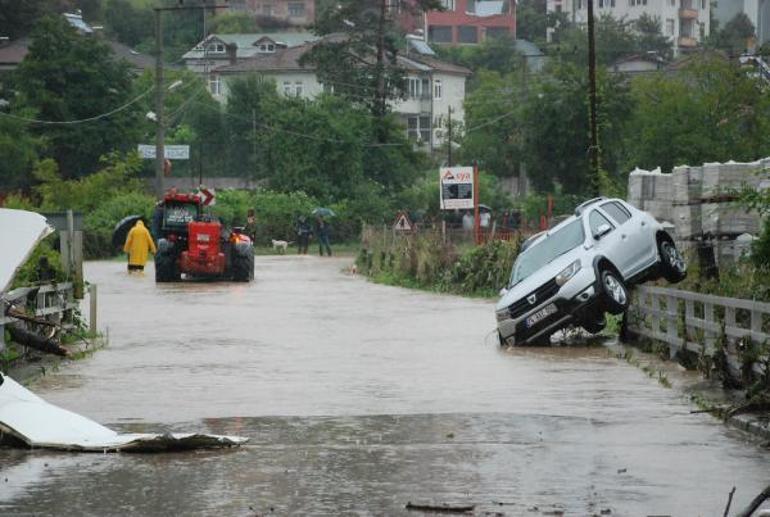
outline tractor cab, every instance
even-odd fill
[[[230,279],[238,281],[248,281],[253,279],[253,244],[247,236],[239,232],[228,229],[215,217],[204,213],[201,198],[195,194],[182,194],[174,193],[165,195],[163,202],[163,215],[161,225],[161,237],[158,242],[158,253],[155,261],[157,282],[178,281],[183,274],[187,277]]]

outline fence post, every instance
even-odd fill
[[[89,291],[89,325],[90,331],[92,335],[96,335],[98,330],[97,323],[97,284],[90,284],[88,289]]]
[[[669,348],[670,358],[673,359],[676,355],[679,349],[678,338],[678,309],[679,305],[677,300],[673,295],[669,294],[667,297],[667,312],[668,316],[667,323],[667,333],[669,340]],[[686,338],[683,343],[686,345]]]

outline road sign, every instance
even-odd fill
[[[189,160],[189,145],[164,145],[164,158],[172,160]],[[142,158],[147,159],[156,159],[156,145],[140,144],[138,146],[138,151]]]
[[[410,220],[408,216],[405,212],[398,212],[393,228],[397,231],[409,232],[414,230],[414,224]]]
[[[440,183],[440,207],[445,210],[454,209],[474,209],[474,196],[473,167],[445,167],[439,169]]]
[[[214,189],[209,189],[202,186],[198,190],[198,195],[201,199],[202,205],[205,206],[212,206],[216,204],[215,193]]]

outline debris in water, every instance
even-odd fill
[[[154,452],[237,446],[249,440],[243,437],[200,434],[120,434],[80,415],[63,409],[48,403],[10,378],[0,374],[0,442],[21,443],[31,448],[45,448],[73,451],[113,452],[120,451],[145,452]]]
[[[408,502],[405,507],[408,510],[439,513],[455,513],[459,514],[464,513],[470,513],[475,509],[475,505],[439,503],[441,504],[423,504]]]

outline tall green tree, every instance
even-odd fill
[[[402,96],[405,88],[405,71],[397,62],[400,31],[395,14],[398,10],[393,7],[418,11],[441,8],[440,0],[399,0],[397,6],[388,0],[342,0],[334,4],[328,5],[318,13],[315,32],[321,36],[336,35],[317,44],[303,57],[302,62],[316,66],[319,81],[334,87],[335,92],[356,102],[365,104],[376,118],[384,118],[388,111],[388,102]],[[385,133],[381,132],[379,136],[381,141]]]
[[[527,167],[528,176],[537,190],[552,191],[557,183],[565,193],[590,194],[591,176],[588,155],[589,142],[588,121],[588,79],[584,69],[572,64],[564,64],[555,68],[549,76],[541,77],[531,85],[529,94],[522,110],[523,140],[522,155]],[[600,153],[600,163],[612,180],[622,176],[623,138],[626,122],[630,117],[631,101],[627,87],[620,76],[609,74],[600,68],[597,79],[600,100],[598,114]]]
[[[544,45],[546,42],[547,33],[549,29],[557,31],[564,29],[570,24],[566,13],[562,12],[548,11],[546,0],[520,0],[517,4],[516,9],[517,37],[523,39],[533,42],[539,45]]]
[[[633,96],[636,107],[629,125],[633,131],[627,134],[629,155],[627,161],[627,168],[639,167],[650,168],[661,166],[664,172],[670,172],[674,166],[682,164],[699,164],[710,161],[750,161],[770,154],[770,140],[766,137],[770,129],[770,102],[763,81],[749,75],[737,65],[723,57],[707,54],[692,59],[689,65],[677,75],[658,74],[636,79],[633,84]]]
[[[4,36],[8,37],[12,40],[27,34],[38,20],[42,17],[53,12],[57,12],[64,7],[63,2],[59,0],[0,0],[0,36]]]
[[[65,178],[78,177],[97,170],[100,156],[116,150],[129,149],[135,145],[140,114],[135,106],[126,106],[135,94],[128,65],[115,59],[108,47],[97,39],[80,35],[60,16],[41,18],[33,31],[29,53],[13,74],[13,83],[17,93],[13,101],[13,108],[29,108],[38,120],[60,124],[37,123],[31,126],[34,134],[45,137],[47,144],[45,155],[53,157],[57,162]],[[72,123],[85,119],[93,119],[80,123]]]

